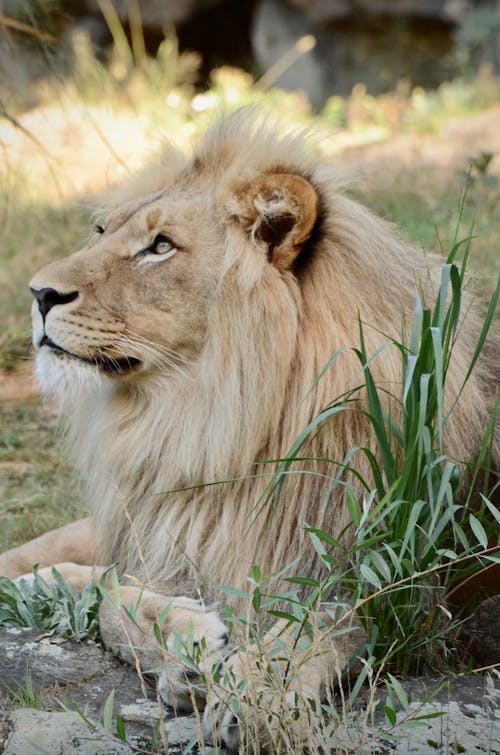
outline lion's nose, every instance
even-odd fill
[[[78,296],[78,292],[62,293],[52,288],[47,288],[37,289],[30,287],[30,291],[37,300],[40,313],[44,320],[48,313],[55,305],[59,305],[69,303],[75,300]]]

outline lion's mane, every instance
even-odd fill
[[[248,113],[226,118],[208,133],[190,161],[166,150],[163,161],[126,188],[120,200],[154,192],[169,183],[208,174],[214,191],[213,227],[226,224],[225,262],[201,355],[183,368],[144,384],[130,382],[117,391],[108,384],[83,394],[67,414],[68,430],[97,524],[102,563],[118,562],[121,570],[178,593],[219,583],[243,586],[253,562],[269,574],[293,563],[294,572],[315,576],[320,568],[304,526],[320,527],[338,536],[349,522],[342,479],[331,483],[340,468],[321,459],[342,463],[349,448],[376,447],[371,426],[353,406],[321,426],[301,448],[299,456],[315,458],[291,464],[278,500],[265,497],[276,463],[254,464],[284,458],[305,427],[327,406],[362,381],[359,363],[350,348],[359,345],[358,314],[365,323],[366,348],[371,355],[387,340],[401,335],[402,312],[411,320],[416,285],[429,288],[428,258],[400,238],[394,227],[342,193],[344,181],[339,170],[321,157],[305,135],[277,136],[276,130]],[[272,276],[244,252],[253,239],[236,233],[240,198],[235,193],[234,184],[272,171],[303,176],[315,189],[320,200],[317,221],[293,268]],[[485,387],[489,379],[485,368],[477,366],[448,425],[446,439],[447,451],[459,458],[469,458],[479,446],[491,408]],[[447,403],[450,407],[460,389],[474,346],[475,317],[469,311],[463,324],[447,382]],[[389,392],[400,393],[400,356],[397,348],[387,346],[371,364],[376,380]],[[350,462],[368,479],[370,470],[361,451]],[[336,350],[340,354],[327,366]],[[398,411],[395,399],[390,410]]]

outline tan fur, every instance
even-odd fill
[[[118,562],[120,570],[169,595],[209,596],[216,583],[244,587],[252,564],[258,563],[266,574],[293,563],[293,573],[317,578],[322,569],[303,526],[321,527],[339,537],[349,522],[341,480],[331,489],[338,467],[318,460],[293,464],[276,506],[266,501],[266,490],[277,463],[255,466],[255,462],[283,458],[308,423],[326,406],[362,382],[359,363],[350,348],[358,345],[358,312],[364,322],[367,351],[372,354],[392,337],[400,338],[402,313],[411,320],[416,285],[428,293],[431,277],[425,255],[402,240],[393,227],[341,193],[344,181],[338,170],[318,155],[303,135],[280,137],[262,121],[241,113],[225,119],[206,136],[191,161],[174,154],[131,184],[102,221],[106,231],[85,249],[40,271],[30,284],[34,289],[52,288],[63,294],[78,292],[76,300],[52,308],[45,319],[45,332],[56,344],[84,359],[136,357],[142,363],[126,374],[111,376],[97,367],[41,346],[37,369],[43,389],[58,400],[69,440],[93,509],[99,564]],[[477,449],[491,409],[487,367],[478,365],[447,428],[446,451],[460,459],[469,459]],[[370,424],[353,408],[337,415],[301,448],[300,455],[342,463],[350,447],[376,447]],[[446,401],[450,407],[461,386],[474,346],[476,315],[467,311],[449,374]],[[371,365],[377,382],[396,395],[400,392],[400,354],[388,345]],[[140,253],[160,234],[174,240],[177,251],[167,258]],[[34,303],[34,341],[38,346],[44,330],[38,308]],[[368,480],[371,475],[363,453],[351,461]],[[335,350],[346,350],[321,374]],[[388,409],[397,413],[397,402],[386,399]]]
[[[368,353],[373,353],[389,337],[400,336],[402,310],[411,318],[415,284],[427,284],[427,261],[421,252],[402,241],[392,227],[336,190],[335,169],[308,152],[300,138],[281,139],[235,116],[208,134],[195,158],[160,190],[150,196],[133,197],[108,214],[105,233],[85,250],[43,269],[31,286],[81,291],[77,301],[50,311],[46,326],[53,341],[89,358],[99,349],[113,355],[145,356],[145,367],[120,380],[95,379],[94,368],[41,353],[38,366],[42,384],[57,395],[68,427],[68,435],[94,507],[101,563],[118,561],[122,570],[163,586],[227,584],[243,586],[254,561],[270,573],[297,559],[296,572],[315,576],[319,568],[303,531],[304,523],[338,534],[348,522],[340,485],[329,495],[331,466],[312,462],[297,464],[287,480],[277,512],[260,501],[275,466],[255,466],[253,462],[284,457],[303,428],[334,399],[361,382],[358,360],[347,350],[312,389],[318,376],[336,349],[358,345],[358,311],[365,322]],[[280,201],[280,212],[295,212],[301,196],[273,195],[281,179],[274,174],[296,176],[315,191],[321,206],[321,234],[296,275],[287,267],[273,265],[243,202],[260,193],[260,204]],[[478,369],[464,394],[446,438],[449,452],[468,459],[476,450],[488,416],[489,405]],[[351,411],[339,414],[300,454],[342,461],[351,446],[375,446],[371,428],[358,412]],[[183,248],[168,261],[135,264],[130,259],[162,230]],[[397,395],[400,379],[398,350],[389,347],[372,363],[377,379]],[[472,347],[468,333],[463,333],[448,382],[448,404],[458,391]],[[368,475],[364,457],[359,453],[355,463]],[[251,476],[200,489],[194,486]],[[260,189],[271,171],[268,195]],[[168,364],[165,347],[176,353]],[[161,212],[155,230],[147,226]],[[465,325],[472,331],[470,314]]]

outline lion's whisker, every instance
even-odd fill
[[[160,351],[177,360],[186,364],[192,363],[182,354],[164,345],[156,343],[133,331],[126,328],[122,333],[128,338],[134,339],[142,344],[149,345],[156,350]]]
[[[115,344],[121,345],[126,349],[131,346],[138,358],[141,356],[151,362],[157,367],[163,370],[167,367],[176,371],[187,380],[190,376],[167,354],[162,352],[161,348],[157,348],[145,340],[133,337],[127,335],[126,337],[121,337],[115,341]]]

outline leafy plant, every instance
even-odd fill
[[[351,449],[340,466],[352,468],[365,490],[362,497],[351,487],[345,493],[352,521],[353,543],[347,554],[332,534],[309,527],[311,538],[329,573],[322,582],[307,580],[312,592],[307,602],[313,606],[343,585],[367,628],[376,658],[402,673],[417,669],[444,654],[444,639],[452,624],[444,598],[457,582],[492,561],[500,561],[496,551],[500,513],[488,498],[488,484],[493,486],[489,466],[495,416],[491,419],[477,460],[466,465],[471,481],[469,495],[456,496],[462,476],[457,461],[443,453],[446,426],[454,409],[445,410],[444,397],[447,371],[456,340],[471,238],[456,243],[442,268],[441,283],[433,309],[425,307],[418,293],[408,338],[391,342],[400,351],[402,368],[401,396],[391,396],[401,406],[401,419],[385,410],[383,396],[372,375],[371,364],[380,354],[370,355],[366,352],[363,322],[359,322],[360,346],[354,350],[362,367],[368,407],[362,410],[376,433],[377,449]],[[267,492],[277,506],[283,480],[308,437],[339,411],[352,410],[351,399],[359,388],[327,407],[301,434]],[[499,285],[492,296],[463,385],[465,385],[482,350],[497,309]],[[356,471],[355,456],[360,453],[367,456],[372,472],[374,487]],[[480,503],[472,501],[479,472],[484,472],[485,488],[475,493]],[[460,266],[455,263],[461,250],[464,258]]]
[[[98,582],[94,581],[84,588],[81,595],[71,583],[65,581],[56,568],[52,568],[52,581],[47,581],[42,578],[35,566],[32,579],[22,579],[14,582],[5,577],[0,577],[0,624],[21,627],[32,627],[54,632],[63,637],[81,640],[90,638],[96,640],[100,639],[98,620],[99,607],[102,600],[102,592],[99,588],[103,578]]]
[[[371,375],[360,323],[361,348],[356,351],[365,372],[369,406],[367,415],[376,430],[380,454],[369,458],[378,488],[359,505],[351,495],[351,511],[356,527],[356,542],[351,558],[355,580],[369,584],[372,594],[369,600],[363,599],[367,625],[376,631],[378,653],[387,660],[391,657],[396,669],[407,671],[429,654],[429,644],[441,639],[444,626],[450,622],[442,600],[464,573],[478,569],[489,561],[498,559],[488,550],[488,542],[496,544],[500,513],[484,495],[477,510],[472,510],[471,492],[463,504],[456,496],[460,475],[457,463],[443,454],[443,440],[452,410],[445,412],[444,395],[447,370],[456,338],[465,272],[470,246],[469,239],[460,271],[454,262],[464,241],[456,244],[442,269],[441,284],[434,309],[425,309],[417,296],[409,344],[398,343],[402,360],[402,421],[398,423],[382,411],[378,390]],[[491,300],[465,380],[465,384],[482,349],[496,310],[499,291],[498,286]],[[494,417],[486,433],[478,464],[488,470],[488,454],[494,429]],[[474,481],[479,470],[477,465],[472,476]],[[354,590],[354,597],[361,599],[361,595]],[[390,649],[396,638],[396,648]]]
[[[35,689],[33,683],[30,669],[26,668],[24,683],[18,682],[13,686],[7,687],[7,706],[10,708],[30,708],[41,709],[43,701],[43,693]]]
[[[450,616],[445,597],[462,578],[499,559],[498,548],[499,512],[488,495],[496,487],[489,470],[495,416],[491,420],[477,459],[461,475],[459,462],[444,453],[447,424],[454,410],[444,407],[445,384],[452,351],[459,336],[459,322],[471,238],[456,243],[442,268],[439,290],[433,308],[426,308],[417,293],[412,323],[399,342],[392,342],[401,355],[402,377],[400,396],[391,396],[391,406],[397,400],[401,412],[389,413],[380,388],[373,378],[371,364],[378,356],[366,352],[363,322],[359,322],[360,346],[355,349],[364,379],[367,403],[362,410],[376,432],[377,449],[351,449],[340,466],[350,468],[364,488],[363,496],[355,486],[346,488],[346,502],[350,510],[352,543],[347,551],[332,534],[311,527],[307,528],[316,551],[324,563],[326,576],[321,581],[302,576],[286,577],[291,565],[278,574],[265,576],[254,565],[247,592],[226,586],[220,589],[247,602],[248,613],[238,616],[226,609],[226,619],[248,656],[258,681],[249,685],[228,667],[217,667],[203,677],[206,684],[237,717],[243,705],[254,712],[241,718],[246,728],[247,743],[260,741],[264,725],[272,752],[299,751],[305,736],[311,753],[333,747],[338,751],[363,751],[367,743],[396,740],[402,726],[411,726],[441,713],[417,713],[396,674],[421,671],[424,666],[450,665],[446,642],[462,619]],[[288,646],[278,638],[271,644],[264,639],[270,623],[280,619],[295,636],[294,646],[313,656],[323,652],[320,645],[328,635],[333,640],[353,628],[336,620],[340,617],[353,618],[357,612],[365,628],[368,642],[354,662],[359,666],[354,684],[334,697],[330,692],[319,710],[317,701],[293,693],[296,670]],[[353,409],[351,400],[361,387],[333,402],[304,430],[281,465],[260,505],[278,505],[284,478],[296,461],[305,461],[299,454],[307,438],[338,412]],[[500,287],[492,295],[464,381],[465,385],[482,350],[496,310]],[[356,454],[365,454],[370,462],[374,485],[355,470]],[[333,624],[320,622],[318,608],[334,618]],[[477,491],[478,472],[484,473],[485,487]],[[463,477],[469,478],[469,489],[458,490]],[[291,589],[285,592],[276,585],[287,579]],[[368,692],[361,707],[359,694],[364,687]],[[385,703],[380,689],[383,682],[386,690]],[[464,252],[461,264],[456,263],[460,252]]]

